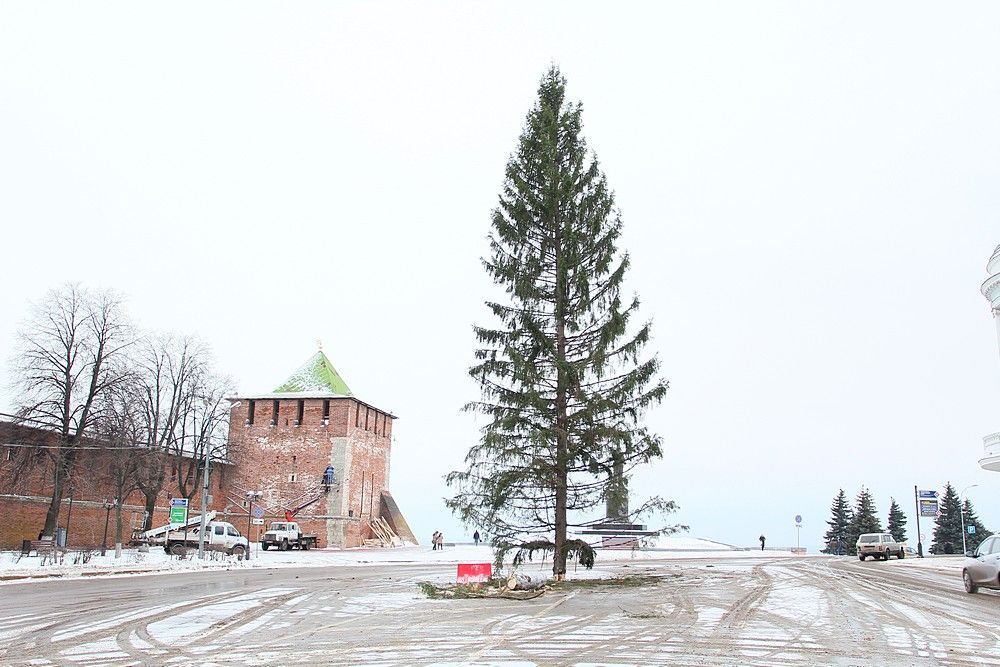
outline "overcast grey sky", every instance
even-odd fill
[[[1000,355],[986,301],[978,292],[987,258],[999,241],[1000,6],[990,3],[318,3],[61,4],[5,1],[0,7],[0,221],[3,227],[3,288],[0,292],[0,349],[8,351],[29,303],[66,280],[120,290],[143,326],[199,334],[243,391],[271,390],[313,353],[317,338],[358,397],[397,413],[391,487],[420,537],[440,528],[450,540],[463,534],[443,507],[443,475],[458,466],[478,430],[459,406],[478,395],[466,373],[475,343],[470,325],[486,319],[487,279],[479,264],[503,172],[542,74],[551,62],[563,68],[570,98],[583,101],[585,133],[617,194],[633,264],[628,288],[639,293],[671,391],[649,421],[666,440],[666,457],[636,478],[633,489],[676,499],[693,535],[750,545],[763,530],[772,544],[794,544],[793,515],[804,515],[803,542],[817,548],[833,494],[870,486],[884,521],[890,495],[900,500],[913,528],[913,486],[980,485],[969,494],[987,525],[1000,529],[1000,475],[979,471],[983,435],[1000,429]],[[5,353],[0,379],[10,381]]]

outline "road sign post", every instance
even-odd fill
[[[935,490],[919,490],[915,484],[914,489],[918,538],[918,543],[917,552],[919,557],[923,557],[922,533],[920,531],[920,517],[935,517],[940,516],[938,502],[939,492]]]

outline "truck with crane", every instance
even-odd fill
[[[139,533],[133,541],[141,544],[162,546],[167,553],[178,555],[182,553],[188,548],[198,548],[199,541],[203,541],[205,550],[222,552],[240,557],[245,556],[249,550],[249,541],[229,522],[215,520],[217,513],[213,511],[205,514],[205,533],[203,537],[200,532],[201,516],[190,517],[186,523],[180,525],[170,524]]]
[[[260,539],[261,549],[266,550],[273,546],[280,550],[287,550],[297,548],[304,551],[317,546],[318,536],[313,534],[304,534],[297,522],[272,522]]]
[[[260,545],[263,550],[267,550],[273,546],[280,550],[287,550],[297,548],[304,551],[317,546],[318,542],[318,536],[313,534],[304,534],[298,523],[294,521],[295,516],[304,509],[314,504],[324,497],[325,491],[317,494],[307,502],[291,510],[285,510],[285,520],[271,522],[267,530],[260,538]]]

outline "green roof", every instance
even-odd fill
[[[279,387],[275,389],[275,393],[322,392],[346,396],[354,395],[324,353],[320,349],[311,358]]]

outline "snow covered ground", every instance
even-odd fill
[[[94,555],[85,564],[82,552],[69,550],[60,563],[43,562],[38,556],[23,557],[17,552],[0,552],[0,582],[40,580],[44,578],[149,574],[211,569],[232,569],[310,567],[392,564],[404,565],[492,562],[492,551],[488,546],[458,545],[435,551],[423,545],[390,549],[326,549],[305,551],[261,551],[256,546],[250,560],[240,560],[212,552],[200,561],[195,555],[183,558],[168,555],[160,548],[151,548],[147,554],[134,549],[125,550],[121,558],[115,559],[112,549],[106,556]],[[737,550],[717,542],[687,537],[662,538],[654,550],[599,550],[597,563],[689,558],[694,556],[713,560],[720,559],[793,556],[790,552],[770,551],[765,552]]]
[[[16,667],[131,667],[138,664],[204,666],[409,664],[416,665],[750,665],[762,667],[871,664],[970,667],[1000,664],[1000,635],[994,618],[1000,593],[965,594],[958,574],[961,557],[859,562],[856,558],[804,558],[741,551],[743,557],[677,556],[664,560],[600,561],[597,570],[612,575],[644,575],[642,586],[569,583],[532,600],[428,599],[419,591],[420,582],[455,576],[451,561],[477,550],[463,547],[441,553],[419,548],[395,551],[410,567],[379,566],[327,569],[246,569],[237,576],[220,570],[195,576],[86,578],[5,588],[1,594],[9,611],[0,618],[0,665]],[[299,563],[315,555],[320,563],[347,558],[371,560],[371,551],[270,554]]]

